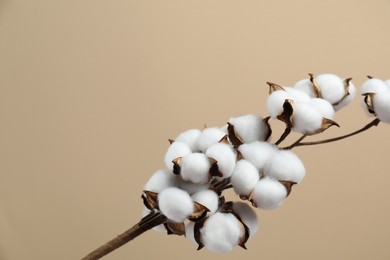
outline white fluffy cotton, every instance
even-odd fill
[[[204,184],[208,182],[210,178],[209,169],[210,171],[211,165],[210,160],[205,154],[201,153],[191,153],[182,157],[181,162],[181,167],[180,174],[183,180],[194,183],[200,184]]]
[[[267,177],[262,179],[257,183],[253,192],[251,195],[251,198],[256,207],[264,209],[273,209],[279,207],[286,197],[287,195],[287,191],[283,184],[278,181],[274,179],[268,178]]]
[[[227,252],[231,250],[234,246],[238,245],[241,238],[244,234],[244,230],[241,222],[231,213],[225,213],[217,212],[210,216],[205,222],[201,230],[201,234],[204,245],[208,250],[215,252]]]
[[[375,78],[371,78],[364,82],[361,89],[362,96],[360,101],[361,105],[368,116],[372,116],[372,115],[368,110],[367,106],[365,102],[365,98],[367,98],[363,95],[366,94],[370,93],[375,94],[374,99],[376,99],[376,96],[380,95],[381,93],[385,93],[390,91],[390,88],[385,81]],[[374,103],[374,110],[376,110],[375,107],[375,100]],[[384,97],[380,98],[378,99],[380,100]]]
[[[268,161],[264,168],[264,174],[277,180],[290,181],[300,183],[303,179],[306,173],[305,168],[301,160],[290,150],[278,150]]]
[[[192,151],[193,152],[197,152],[198,146],[197,147],[199,136],[200,138],[201,130],[197,129],[191,129],[182,133],[178,136],[175,139],[175,141],[186,143],[190,148]]]
[[[378,118],[383,122],[386,123],[390,123],[390,91],[385,91],[387,92],[383,92],[375,94],[374,99],[374,109]]]
[[[315,77],[315,81],[319,88],[321,92],[322,98],[328,101],[332,104],[338,103],[344,96],[345,94],[345,89],[343,80],[341,78],[334,74],[321,74]]]
[[[243,144],[238,148],[243,158],[247,160],[253,164],[259,171],[263,171],[262,170],[265,164],[272,155],[277,151],[277,147],[267,142],[263,142],[258,141],[247,144]]]
[[[313,105],[307,102],[297,102],[293,104],[293,109],[292,122],[293,126],[292,130],[304,134],[312,134],[321,129],[323,117],[320,111]]]
[[[254,235],[257,231],[259,226],[259,221],[256,212],[252,209],[254,208],[250,206],[246,203],[240,202],[234,202],[233,205],[233,211],[237,214],[238,214],[242,222],[249,228],[250,232],[250,236]]]
[[[209,187],[209,183],[200,184],[191,182],[185,181],[181,178],[179,178],[178,181],[178,187],[183,190],[192,195],[193,194],[199,191],[208,189]]]
[[[375,78],[372,78],[367,80],[362,84],[361,91],[362,94],[369,93],[378,93],[390,90],[388,86],[383,80]]]
[[[283,107],[284,102],[288,99],[293,100],[292,96],[285,91],[281,90],[277,90],[277,91],[272,92],[268,97],[266,101],[266,107],[269,114],[272,118],[276,118],[281,114],[282,114],[284,110]]]
[[[390,90],[390,79],[386,80],[385,79],[385,84],[386,84],[389,90]]]
[[[203,130],[199,137],[197,146],[199,151],[204,152],[211,146],[219,142],[226,134],[222,129],[218,128],[207,128]]]
[[[296,83],[295,82],[294,88],[296,89],[304,92],[312,98],[315,98],[316,96],[314,90],[314,88],[312,82],[308,79],[305,79],[301,80]]]
[[[165,155],[164,159],[165,165],[166,165],[168,169],[172,170],[174,165],[172,161],[175,159],[179,158],[191,153],[192,152],[190,147],[185,143],[177,141],[174,141],[169,147]]]
[[[247,196],[252,192],[256,184],[259,180],[260,178],[258,169],[251,163],[248,161],[243,159],[243,160],[238,161],[235,168],[232,176],[231,177],[231,183],[234,189],[234,190],[238,195]]]
[[[177,176],[173,174],[171,170],[158,170],[153,174],[147,182],[144,187],[144,190],[150,191],[158,193],[167,188],[177,186],[178,184],[178,180]]]
[[[211,158],[217,161],[219,170],[223,175],[222,179],[223,178],[227,178],[231,176],[233,172],[235,165],[237,156],[236,153],[231,146],[225,143],[216,143],[208,148],[205,153],[207,157]]]
[[[314,98],[309,101],[309,103],[312,105],[321,113],[322,117],[329,119],[333,119],[335,114],[335,111],[332,105],[326,100],[319,98]]]
[[[353,81],[349,81],[348,93],[350,93],[338,104],[333,106],[335,111],[337,111],[351,103],[356,94],[356,88],[352,82]]]
[[[308,102],[311,98],[306,92],[295,88],[289,87],[283,87],[286,92],[290,95],[295,102]]]
[[[192,199],[188,193],[178,188],[172,187],[164,190],[158,194],[158,205],[161,212],[170,220],[174,222],[179,223],[185,220],[189,216],[193,213],[194,209],[194,204]]]
[[[215,191],[211,190],[208,189],[206,190],[199,191],[190,196],[194,199],[192,200],[199,203],[204,206],[208,208],[209,210],[208,214],[212,214],[216,212],[218,208],[219,204],[219,197]]]
[[[254,115],[247,115],[239,117],[231,118],[230,117],[229,121],[234,127],[236,133],[244,143],[249,143],[255,141],[264,141],[267,136],[268,132],[268,126],[261,117]]]
[[[189,222],[185,227],[185,237],[190,240],[196,244],[197,244],[196,239],[195,241],[194,230],[195,223],[193,222]]]

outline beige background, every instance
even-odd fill
[[[169,139],[188,128],[223,125],[229,117],[253,113],[266,116],[264,101],[267,95],[266,80],[288,85],[306,77],[308,72],[319,73],[332,72],[344,77],[352,77],[359,88],[367,74],[390,79],[390,0],[360,1],[353,0],[303,1],[105,1],[101,0],[67,1],[36,0],[32,1],[0,0],[0,260],[79,259],[93,249],[138,221],[143,207],[140,197],[142,187],[152,173],[163,166],[163,157]],[[218,255],[204,250],[197,252],[194,244],[183,238],[149,232],[104,259],[389,259],[390,224],[389,185],[389,125],[381,125],[369,132],[342,142],[315,147],[297,148],[296,152],[306,164],[308,175],[280,209],[272,211],[257,211],[261,221],[260,231],[249,242],[247,251],[238,248],[228,254]],[[343,127],[331,129],[316,139],[343,134],[358,128],[368,122],[356,99],[352,105],[338,113],[336,119]],[[274,122],[276,133],[281,125]]]

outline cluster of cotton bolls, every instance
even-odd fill
[[[249,200],[255,208],[272,209],[279,206],[291,191],[291,186],[300,182],[305,174],[305,168],[297,156],[291,151],[278,149],[278,147],[268,142],[271,132],[268,120],[254,115],[247,115],[242,117],[230,118],[225,126],[221,128],[192,129],[184,132],[171,141],[164,158],[166,168],[154,173],[144,187],[144,192],[143,196],[146,207],[144,215],[157,211],[167,217],[167,222],[155,229],[165,230],[170,234],[184,235],[197,243],[199,249],[203,247],[215,252],[227,252],[237,245],[245,248],[245,244],[249,237],[256,233],[258,226],[257,216],[250,204],[240,201],[236,202],[226,201],[222,194],[223,190],[233,187],[234,191],[244,200]]]
[[[301,160],[288,148],[280,148],[279,145],[290,131],[295,131],[305,136],[321,133],[331,126],[337,124],[334,120],[335,112],[349,104],[355,96],[356,90],[350,78],[343,79],[333,74],[321,74],[317,76],[309,74],[309,78],[299,81],[291,87],[283,86],[268,82],[270,92],[266,102],[266,107],[270,116],[266,118],[253,115],[230,118],[225,126],[200,129],[191,129],[180,134],[171,141],[164,158],[166,168],[154,173],[144,187],[143,197],[145,206],[144,215],[158,212],[166,217],[166,222],[154,229],[164,230],[170,234],[184,235],[198,244],[198,249],[205,248],[217,252],[227,252],[237,245],[246,248],[245,243],[258,230],[258,219],[253,207],[268,210],[278,208],[289,195],[293,186],[300,183],[305,175],[305,168]],[[371,78],[362,87],[362,103],[369,114],[377,116],[381,120],[390,123],[390,82]],[[271,118],[283,121],[286,125],[286,131],[277,142],[273,143],[269,140],[272,132],[269,122]],[[226,201],[222,193],[231,187],[241,200],[237,201]]]
[[[369,115],[377,116],[381,121],[386,123],[390,123],[390,80],[383,81],[383,80],[376,78],[369,77],[367,81],[363,83],[362,88],[362,103],[365,110]]]
[[[241,202],[226,202],[221,194],[224,189],[230,187],[230,179],[235,169],[239,153],[229,139],[229,129],[237,125],[236,131],[241,133],[242,139],[247,141],[264,140],[268,138],[269,126],[262,118],[252,115],[238,118],[232,118],[226,126],[219,128],[192,129],[184,132],[171,141],[164,158],[166,169],[157,171],[149,180],[144,187],[144,199],[147,209],[144,214],[157,210],[167,217],[168,221],[157,229],[164,229],[171,233],[183,235],[198,243],[199,249],[205,247],[212,251],[224,252],[230,250],[237,245],[244,247],[249,235],[256,232],[258,223],[257,216],[250,206]],[[222,232],[215,232],[222,227]],[[239,136],[233,136],[238,140]]]
[[[308,135],[312,135],[322,132],[333,125],[338,125],[333,121],[335,112],[349,104],[355,96],[356,89],[352,83],[351,78],[343,79],[333,74],[321,74],[315,77],[310,73],[310,78],[298,81],[293,87],[283,86],[268,82],[270,86],[270,95],[267,100],[267,110],[272,118],[277,118],[285,122],[288,127],[297,132]]]

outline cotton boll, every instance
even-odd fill
[[[194,204],[192,199],[188,193],[178,188],[172,187],[164,190],[158,194],[158,205],[161,212],[164,215],[170,220],[174,222],[179,223],[185,220],[189,216],[193,213],[194,209]]]
[[[164,225],[162,224],[159,225],[151,229],[155,230],[154,231],[162,232],[166,232],[166,229]],[[151,211],[147,208],[145,207],[142,212],[142,217],[146,217]]]
[[[193,194],[200,191],[205,190],[209,188],[209,183],[201,184],[193,183],[186,181],[185,181],[181,178],[179,178],[178,183],[178,187],[183,190],[192,195]]]
[[[188,130],[182,133],[178,136],[175,139],[175,141],[183,142],[187,144],[193,152],[197,152],[198,147],[197,146],[198,140],[201,134],[201,130],[197,129],[190,129],[192,130]]]
[[[316,97],[316,94],[315,94],[312,82],[308,79],[305,79],[298,81],[294,86],[295,89],[305,92],[309,97],[314,98]]]
[[[241,152],[242,157],[250,162],[255,166],[258,171],[262,171],[263,168],[265,164],[268,160],[277,150],[277,146],[271,144],[267,142],[263,142],[258,141],[247,144],[243,144],[237,149]]]
[[[351,103],[351,102],[354,98],[356,94],[356,88],[352,82],[350,80],[349,82],[349,86],[348,91],[349,95],[344,98],[339,104],[333,106],[335,111],[337,111]]]
[[[195,241],[194,229],[195,223],[193,222],[189,222],[185,227],[185,237],[188,238],[188,239],[196,244],[197,244],[196,239]]]
[[[386,91],[390,90],[389,89],[388,85],[382,80],[376,78],[372,78],[370,79],[369,79],[362,84],[361,91],[362,94],[369,93],[378,93]]]
[[[177,141],[174,141],[169,147],[165,155],[164,160],[165,163],[168,169],[172,170],[174,165],[172,161],[175,159],[179,158],[191,153],[192,152],[190,147],[185,143]]]
[[[178,180],[177,176],[173,174],[171,170],[158,170],[153,174],[145,185],[144,190],[150,191],[158,193],[167,188],[177,186],[178,184]]]
[[[365,102],[366,98],[364,94],[371,93],[377,93],[388,92],[389,88],[387,84],[382,80],[375,78],[371,78],[364,82],[361,88],[362,98],[361,96],[360,103],[361,105],[364,110],[368,116],[373,116],[373,114],[369,111]]]
[[[268,127],[262,118],[254,115],[247,115],[243,116],[229,119],[229,123],[233,125],[236,133],[241,139],[244,143],[248,143],[259,140],[262,141],[266,139],[268,132]]]
[[[235,192],[239,195],[244,196],[249,196],[249,195],[253,190],[256,184],[259,180],[260,179],[259,172],[255,166],[251,163],[248,161],[243,159],[237,162],[232,176],[231,177],[231,183],[233,187]]]
[[[315,77],[315,81],[319,88],[321,92],[322,98],[328,101],[332,104],[338,103],[344,96],[345,94],[345,90],[344,83],[342,79],[336,75],[332,74],[321,74]]]
[[[249,228],[250,232],[250,236],[252,236],[257,232],[259,224],[259,221],[256,213],[253,209],[252,207],[245,203],[241,202],[234,202],[233,205],[233,211],[237,214],[238,214],[242,222]]]
[[[319,110],[323,118],[332,119],[334,118],[335,112],[335,111],[332,105],[326,100],[319,98],[314,98],[309,101],[309,103],[312,105],[317,109]]]
[[[278,181],[274,179],[268,178],[263,178],[257,183],[253,192],[251,195],[251,198],[256,207],[264,209],[273,209],[279,207],[286,197],[287,195],[287,191],[283,184]]]
[[[181,167],[180,174],[183,180],[188,181],[193,183],[204,184],[208,182],[210,178],[209,171],[211,167],[211,163],[209,159],[205,154],[201,153],[191,153],[182,157],[181,162]]]
[[[278,150],[268,161],[264,168],[264,175],[277,179],[275,180],[290,181],[300,183],[304,177],[306,172],[303,164],[301,160],[290,150]]]
[[[216,192],[208,189],[206,190],[199,191],[190,196],[194,199],[192,200],[199,203],[204,206],[208,208],[209,210],[208,214],[212,214],[216,212],[218,208],[219,204],[219,197]]]
[[[235,151],[234,151],[230,145],[223,143],[216,143],[208,148],[206,151],[205,155],[208,157],[213,159],[217,161],[219,171],[223,174],[223,178],[227,178],[231,176],[233,172],[235,165],[237,156]]]
[[[201,230],[200,229],[203,245],[209,250],[215,252],[227,252],[231,250],[234,246],[238,245],[241,238],[244,234],[244,230],[242,224],[233,214],[229,213],[225,213],[217,212],[209,217],[205,222]]]
[[[385,79],[385,84],[386,84],[389,90],[390,90],[390,79],[386,80]]]
[[[378,118],[383,122],[388,123],[390,123],[390,91],[385,91],[387,92],[378,93],[374,95],[374,109]]]
[[[293,104],[293,111],[292,120],[293,126],[292,130],[304,134],[313,134],[322,128],[323,117],[320,111],[316,107],[309,103],[303,102],[297,102]]]
[[[284,109],[283,110],[283,105],[286,99],[290,99],[293,100],[292,96],[285,91],[281,90],[277,90],[277,91],[272,92],[268,97],[266,101],[266,107],[268,112],[271,117],[275,119],[278,116],[283,113]]]
[[[307,93],[301,90],[290,87],[283,87],[286,92],[290,95],[295,102],[308,102],[311,98]]]
[[[218,128],[205,128],[200,135],[197,146],[199,151],[204,152],[211,146],[219,142],[226,134],[222,129]]]

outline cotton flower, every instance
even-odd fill
[[[390,91],[385,91],[387,92],[383,92],[375,94],[373,98],[374,109],[377,116],[382,122],[386,123],[390,123]]]
[[[361,104],[365,112],[369,115],[376,115],[382,122],[388,123],[389,119],[388,100],[388,96],[390,91],[390,87],[387,82],[376,78],[371,78],[363,83],[361,91],[362,95]]]
[[[204,184],[209,182],[210,176],[209,172],[211,167],[211,163],[209,158],[205,154],[201,153],[191,153],[182,157],[180,161],[180,174],[183,180],[190,182],[200,184]]]
[[[222,129],[218,128],[205,128],[200,135],[198,141],[197,146],[199,151],[204,152],[211,146],[219,142],[226,134]]]
[[[239,244],[241,239],[245,235],[243,225],[232,213],[224,213],[218,212],[208,217],[200,231],[203,244],[209,250],[215,252],[227,252],[234,248],[235,246]]]
[[[178,159],[176,158],[182,157],[188,154],[192,153],[192,151],[190,147],[185,143],[184,142],[174,141],[169,147],[165,155],[164,159],[165,165],[166,165],[168,169],[173,170],[173,166],[174,166],[173,160]]]
[[[267,138],[269,129],[267,124],[261,117],[253,115],[247,115],[239,117],[230,118],[228,122],[233,125],[236,133],[243,143],[249,143],[255,141],[263,141]]]
[[[268,160],[264,168],[264,172],[265,176],[271,177],[281,181],[289,181],[297,183],[300,183],[304,177],[306,172],[303,164],[299,158],[290,150],[279,150]]]
[[[277,151],[277,147],[267,142],[263,142],[258,141],[247,144],[244,144],[239,147],[239,151],[244,159],[248,160],[250,162],[261,172],[265,164],[272,155]]]
[[[297,102],[293,104],[292,125],[293,125],[292,130],[304,134],[313,134],[321,130],[323,123],[323,117],[321,111],[312,104],[307,102]]]
[[[333,106],[335,111],[337,111],[351,103],[356,94],[356,88],[352,82],[352,81],[349,80],[347,83],[348,83],[348,87],[347,92],[348,90],[348,95],[342,100],[337,104],[334,104]],[[345,79],[344,82],[346,82]]]
[[[218,167],[219,172],[223,174],[222,178],[227,178],[231,176],[233,172],[235,165],[237,156],[235,152],[230,145],[229,145],[225,143],[216,143],[208,148],[205,153],[206,156],[213,159],[217,161]]]
[[[286,197],[287,195],[287,191],[284,185],[280,183],[280,182],[276,180],[271,178],[265,177],[260,180],[256,185],[252,193],[250,198],[254,205],[259,208],[266,209],[273,209],[279,207]]]
[[[212,214],[216,212],[218,208],[219,204],[219,197],[216,192],[208,189],[206,190],[202,190],[195,193],[191,195],[193,201],[197,202],[208,208],[209,211],[208,214]]]
[[[178,187],[183,190],[192,195],[193,194],[200,191],[205,190],[209,188],[209,183],[199,184],[186,181],[181,178],[179,178],[178,181]]]
[[[291,97],[295,102],[306,102],[310,101],[311,97],[306,93],[305,92],[295,88],[291,87],[283,87],[284,91],[286,91]]]
[[[233,202],[233,206],[232,208],[234,212],[238,215],[243,223],[248,227],[250,231],[250,235],[252,236],[258,231],[259,222],[258,218],[252,206],[251,208],[247,203],[239,202]]]
[[[315,91],[314,87],[312,83],[309,79],[304,79],[295,83],[293,87],[298,90],[305,92],[309,97],[314,98],[318,98],[318,94],[315,93]]]
[[[185,227],[185,237],[189,239],[191,241],[195,243],[197,243],[197,241],[195,239],[194,229],[195,223],[193,222],[189,222]]]
[[[197,129],[191,129],[182,133],[175,138],[175,141],[186,143],[190,148],[192,151],[193,152],[198,152],[198,141],[201,134],[201,130]]]
[[[173,222],[179,223],[183,221],[194,212],[194,203],[192,199],[188,193],[178,188],[172,187],[164,190],[158,194],[158,205],[160,210],[167,218]]]
[[[251,163],[248,161],[243,159],[243,160],[238,161],[235,168],[232,176],[231,177],[231,183],[236,193],[241,196],[249,196],[249,195],[253,190],[256,184],[259,180],[260,178],[258,169]]]
[[[275,119],[276,118],[281,114],[283,113],[284,109],[283,110],[283,105],[286,100],[293,100],[293,97],[285,91],[283,90],[278,90],[273,92],[268,96],[268,97],[266,101],[266,107],[268,112],[271,117]]]
[[[386,80],[385,79],[385,83],[388,87],[390,90],[390,79]]]
[[[145,185],[144,190],[150,191],[158,193],[165,189],[170,187],[174,187],[178,185],[178,181],[177,176],[173,175],[171,170],[158,170],[153,174]]]
[[[345,94],[345,88],[343,80],[341,78],[334,74],[321,74],[315,77],[315,81],[319,88],[321,92],[322,98],[328,101],[332,104],[336,104],[342,100]]]
[[[320,112],[322,117],[325,118],[329,119],[333,119],[335,114],[335,111],[333,107],[327,100],[319,98],[312,98],[308,103],[313,106]]]
[[[334,74],[321,74],[315,77],[310,73],[310,79],[301,80],[294,84],[294,88],[302,91],[308,94],[312,98],[320,98],[325,100],[332,104],[335,111],[337,111],[349,104],[353,99],[355,95],[356,91],[354,86],[351,81],[351,78],[345,79],[344,80]]]
[[[367,80],[362,84],[361,91],[362,94],[371,93],[377,93],[389,91],[389,87],[388,86],[383,80],[376,78],[371,78]]]

